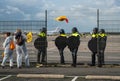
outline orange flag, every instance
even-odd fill
[[[64,21],[65,20],[67,24],[68,22],[68,18],[65,16],[58,16],[60,17],[55,18],[55,20],[60,21]]]

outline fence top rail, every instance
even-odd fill
[[[5,20],[7,21],[3,20],[5,21],[0,20],[0,22],[45,22],[45,20],[10,20],[12,21],[8,20],[10,21]]]

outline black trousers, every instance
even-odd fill
[[[64,52],[63,54],[64,49],[62,47],[60,50],[59,48],[60,59],[60,63],[63,64],[65,63],[64,56]]]
[[[47,61],[45,60],[46,54],[46,48],[42,48],[38,50],[37,61],[38,63],[45,63]],[[42,59],[41,57],[42,55]],[[40,61],[41,59],[41,62]]]
[[[103,63],[103,56],[104,58],[103,52],[100,51],[98,55],[97,52],[93,52],[92,55],[92,65],[95,66],[96,62],[96,56],[97,54],[98,66],[98,67],[102,67]]]
[[[100,50],[99,52],[98,59],[99,63],[98,61],[98,65],[103,66],[101,65],[105,64],[104,57],[104,50]]]
[[[98,61],[98,67],[102,67],[102,59],[100,51],[98,55],[97,53]]]
[[[101,58],[102,65],[103,64],[105,64],[105,59],[104,54],[104,50],[100,50]]]
[[[74,48],[76,49],[71,50],[72,54],[72,62],[73,60],[72,66],[76,67],[77,61],[77,54],[78,48]]]
[[[91,61],[92,59],[92,65],[95,66],[96,62],[96,56],[97,52],[93,52],[91,56],[92,57]]]

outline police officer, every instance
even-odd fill
[[[67,37],[65,33],[64,29],[62,29],[59,31],[60,35],[55,39],[55,44],[59,51],[60,57],[60,62],[61,64],[65,64],[64,55],[63,53],[64,49],[67,45]]]
[[[73,27],[72,29],[72,33],[70,37],[68,39],[68,47],[70,50],[72,54],[72,62],[73,60],[72,66],[75,67],[76,67],[77,59],[77,54],[78,48],[80,44],[80,36],[78,31],[76,27]]]
[[[97,52],[97,48],[98,36],[98,28],[94,28],[92,34],[91,33],[92,38],[90,39],[88,43],[88,47],[91,51],[92,53],[91,58],[92,56],[92,62],[91,66],[95,66],[96,56]]]
[[[100,65],[103,65],[105,63],[104,58],[104,53],[106,46],[107,36],[104,29],[100,29],[99,36],[98,35],[99,43],[99,52],[100,56],[99,54],[100,59],[99,57]]]
[[[38,49],[37,61],[38,65],[39,63],[44,63],[42,64],[46,63],[46,58],[45,60],[46,54],[47,43],[46,36],[46,28],[42,28],[41,30],[40,28],[40,33],[38,34],[38,38],[35,40],[34,45],[36,49]],[[39,57],[43,56],[42,57],[42,58]],[[41,62],[40,61],[41,59]]]

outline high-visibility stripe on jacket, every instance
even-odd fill
[[[92,38],[98,38],[99,35],[97,34],[92,34]]]
[[[100,37],[104,37],[108,36],[104,33],[99,34]]]
[[[38,34],[38,36],[45,37],[47,35],[43,32],[42,32]]]
[[[73,32],[71,36],[76,36],[74,37],[80,36],[78,32],[74,33]]]
[[[65,34],[60,34],[60,36],[64,37],[68,36]]]

